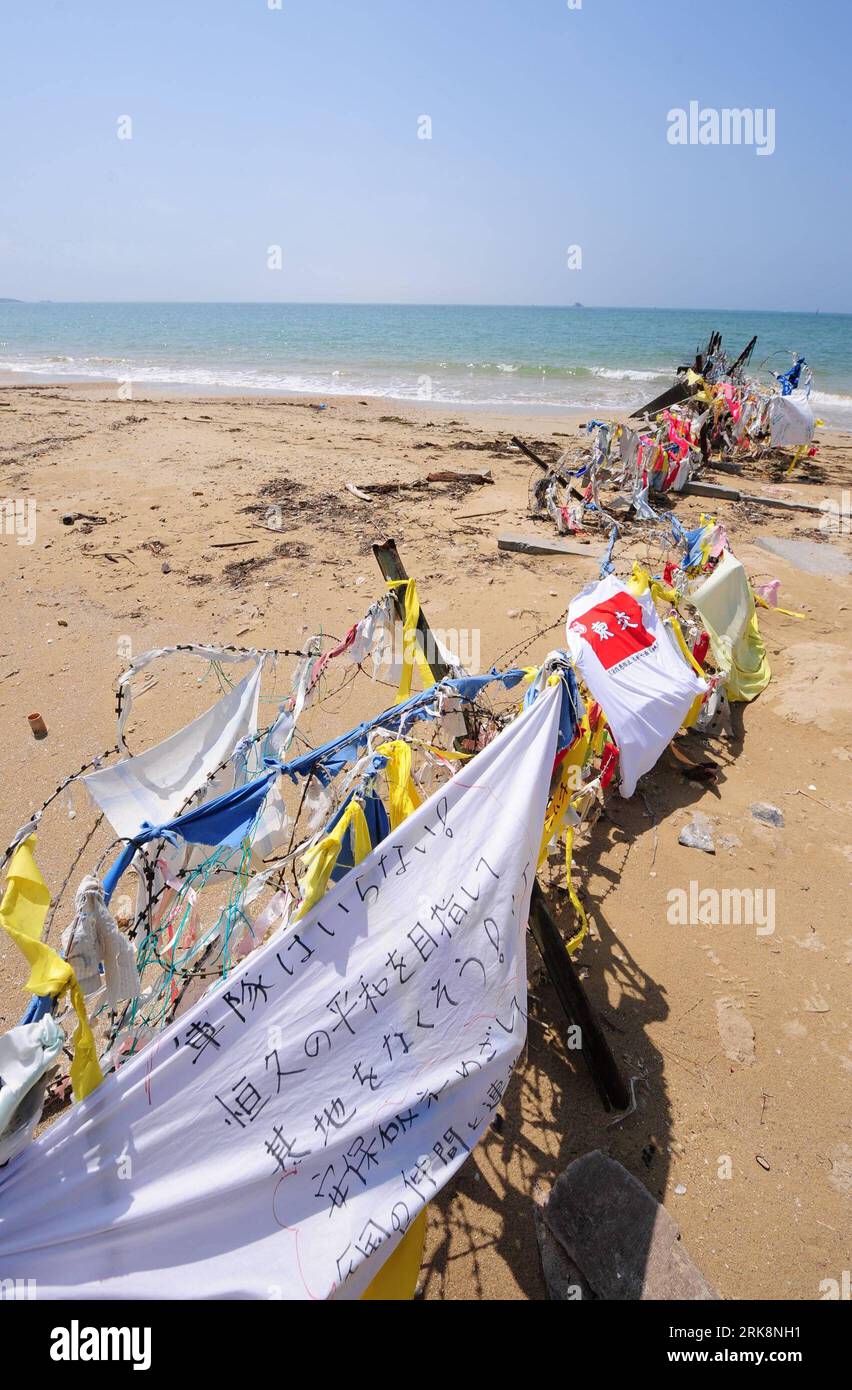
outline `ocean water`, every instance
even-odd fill
[[[670,384],[675,366],[687,361],[714,328],[720,330],[729,352],[738,353],[754,332],[759,335],[751,370],[768,383],[801,352],[814,370],[814,408],[828,424],[852,430],[852,316],[735,311],[459,306],[321,305],[257,303],[0,303],[0,373],[20,374],[21,379],[65,378],[131,381],[137,391],[148,386],[198,392],[343,394],[505,409],[551,410],[579,408],[601,414],[642,404]]]

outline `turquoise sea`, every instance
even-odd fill
[[[136,385],[197,392],[342,394],[482,407],[536,409],[580,408],[601,413],[639,404],[664,388],[677,365],[688,360],[713,329],[721,330],[727,348],[737,354],[754,332],[759,337],[751,368],[765,381],[791,363],[793,353],[803,353],[814,370],[814,403],[818,414],[833,426],[852,429],[852,315],[728,311],[529,307],[353,305],[258,303],[28,303],[0,301],[0,374],[15,373],[21,380],[52,378],[130,380]]]

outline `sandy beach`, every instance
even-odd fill
[[[580,958],[585,983],[637,1098],[636,1112],[612,1127],[581,1062],[564,1046],[562,1015],[532,946],[529,1043],[496,1126],[431,1210],[421,1293],[428,1299],[546,1298],[533,1223],[533,1201],[575,1157],[597,1147],[617,1158],[671,1211],[696,1262],[723,1298],[813,1299],[850,1264],[848,1208],[852,1185],[849,885],[852,872],[851,730],[849,726],[852,436],[822,432],[820,454],[790,479],[757,462],[742,466],[742,489],[812,503],[846,498],[846,535],[828,536],[817,515],[683,496],[676,513],[687,526],[709,511],[725,522],[733,548],[754,581],[781,579],[780,603],[805,618],[760,611],[773,677],[768,689],[708,751],[722,767],[715,787],[688,781],[669,752],[630,801],[608,798],[607,813],[577,846],[577,880],[593,926]],[[528,517],[528,491],[535,468],[508,441],[516,433],[549,457],[580,443],[584,414],[504,415],[377,400],[153,395],[117,400],[114,386],[0,384],[2,497],[36,502],[35,540],[0,536],[0,585],[6,613],[0,652],[0,766],[6,791],[0,828],[3,844],[64,776],[115,743],[114,680],[125,663],[120,654],[192,641],[296,649],[314,631],[341,637],[383,589],[371,543],[394,536],[434,627],[478,630],[481,668],[534,663],[563,641],[566,604],[597,572],[605,541],[593,534],[588,557],[533,557],[497,552],[497,533],[515,530],[555,538],[554,526]],[[746,926],[676,927],[666,919],[667,893],[693,880],[718,886],[775,889],[775,931],[762,937]],[[135,751],[161,738],[211,704],[218,690],[197,682],[198,668],[175,658],[134,706],[127,741]],[[336,671],[304,727],[318,741],[392,702],[394,690]],[[94,817],[81,790],[54,805],[39,837],[39,865],[57,892]],[[7,940],[0,940],[0,1031],[20,1018],[24,971]],[[432,471],[487,469],[494,483],[435,482],[359,500],[345,483],[420,483]],[[678,844],[678,832],[698,806],[712,821],[717,848],[713,858]],[[570,926],[561,865],[548,869],[552,901]],[[782,808],[783,828],[762,824],[748,810],[757,801]],[[646,549],[633,537],[615,547],[620,574]],[[761,544],[777,539],[802,543],[795,564]],[[34,741],[26,717],[38,709],[49,737]],[[293,662],[283,658],[273,688],[285,690]],[[709,468],[707,479],[739,486],[734,477]],[[103,519],[62,524],[70,512]],[[272,505],[280,530],[264,525]]]

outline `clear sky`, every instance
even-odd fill
[[[849,72],[852,6],[848,0],[583,0],[579,9],[562,0],[280,0],[280,10],[261,0],[4,0],[0,38],[0,120],[4,136],[0,193],[0,295],[22,298],[256,300],[643,305],[852,311]],[[775,109],[775,153],[760,157],[753,147],[671,145],[666,114],[694,100],[703,107]],[[281,245],[282,270],[267,268],[268,246]],[[581,247],[582,270],[568,269],[568,247]],[[432,119],[432,139],[418,139],[419,117]],[[122,115],[132,119],[132,139],[117,138]]]

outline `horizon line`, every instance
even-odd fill
[[[578,301],[562,304],[484,301],[480,302],[448,301],[346,300],[192,299],[63,299],[47,298],[31,299],[0,295],[0,304],[11,303],[33,306],[49,304],[58,305],[191,305],[196,306],[251,305],[287,308],[300,307],[374,308],[507,309],[528,309],[562,311],[584,310],[611,312],[763,314],[851,317],[852,310],[787,308],[771,308],[681,305],[677,306],[588,304]]]

